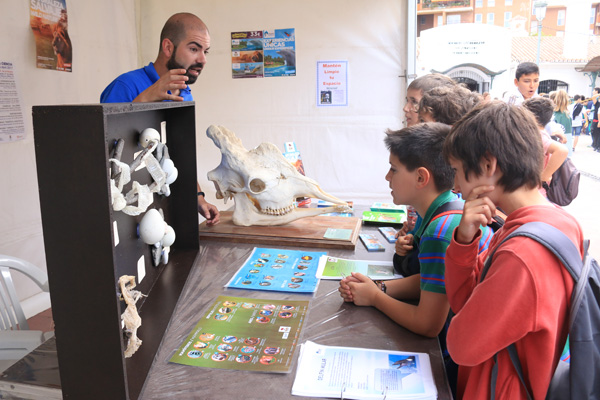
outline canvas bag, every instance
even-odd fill
[[[532,222],[523,225],[507,236],[489,255],[482,271],[480,282],[485,278],[495,252],[507,240],[516,236],[524,236],[537,241],[542,244],[557,257],[573,277],[574,285],[569,313],[569,331],[568,342],[571,357],[569,361],[559,361],[549,387],[546,399],[553,400],[600,399],[600,267],[597,261],[588,254],[589,240],[584,241],[584,257],[582,261],[579,251],[567,236],[554,226],[541,222]],[[525,384],[520,363],[515,345],[511,344],[507,349],[514,367],[528,395],[528,399],[533,399]],[[491,399],[495,399],[495,387],[497,375],[497,353],[495,357],[496,363],[492,369],[491,392]]]
[[[560,206],[567,206],[577,197],[580,177],[580,173],[570,158],[567,158],[559,168],[553,173],[551,181],[548,186],[545,182],[543,186],[546,190],[546,195],[550,201]]]

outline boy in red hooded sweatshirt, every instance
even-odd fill
[[[502,244],[495,254],[485,279],[480,283],[481,271],[487,256],[508,234],[527,222],[542,221],[559,228],[583,252],[583,233],[576,220],[560,208],[551,204],[538,190],[543,162],[543,152],[539,130],[531,113],[523,108],[495,101],[476,108],[454,125],[444,144],[444,155],[455,171],[455,190],[460,191],[465,201],[463,216],[445,255],[447,297],[455,315],[448,330],[447,344],[450,355],[459,366],[458,399],[491,399],[491,374],[497,352],[498,372],[495,393],[495,399],[527,399],[526,390],[517,375],[505,348],[515,342],[527,389],[534,399],[544,399],[552,376],[566,341],[568,329],[568,313],[573,285],[572,277],[556,257],[542,245],[530,238],[516,237]],[[508,215],[504,226],[494,236],[487,251],[478,256],[479,227],[490,223],[497,206]]]

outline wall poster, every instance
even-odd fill
[[[258,78],[280,76],[296,76],[295,29],[277,29],[273,30],[266,30],[239,32],[231,32],[232,60],[232,75],[233,79],[246,78]]]
[[[328,106],[348,106],[348,76],[347,72],[348,68],[348,61],[317,61],[317,106],[321,107]]]
[[[21,140],[26,137],[25,124],[21,102],[20,94],[18,90],[17,81],[15,75],[15,68],[12,62],[6,61],[0,61],[0,143]]]
[[[66,5],[66,0],[30,0],[30,25],[35,37],[36,47],[36,67],[42,69],[49,69],[68,72],[72,72],[72,46],[68,31],[68,17]]]

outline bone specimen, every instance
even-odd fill
[[[134,276],[123,275],[118,279],[122,297],[127,305],[126,309],[121,316],[121,318],[125,326],[125,330],[128,340],[126,349],[124,353],[125,358],[131,357],[138,349],[142,345],[142,340],[137,337],[137,330],[141,325],[141,318],[137,312],[136,303],[144,295],[139,291],[133,289],[136,285]]]
[[[151,209],[146,212],[139,224],[139,235],[143,242],[152,246],[153,264],[157,267],[161,261],[167,265],[170,251],[170,246],[174,243],[176,235],[172,227],[167,224],[164,220],[164,216],[162,210]]]
[[[178,171],[169,155],[167,146],[160,141],[160,134],[154,128],[147,128],[142,131],[139,138],[139,144],[144,148],[129,165],[121,161],[124,144],[124,139],[119,139],[116,143],[113,150],[113,157],[109,159],[111,166],[111,195],[113,210],[120,211],[133,216],[143,213],[153,201],[153,193],[158,193],[168,197],[171,193],[169,185],[177,179]],[[131,181],[131,175],[140,165],[144,165],[154,181],[151,185],[141,185],[133,180],[132,188],[125,196],[122,192],[123,187]]]
[[[227,200],[233,197],[235,204],[232,220],[234,224],[246,226],[257,225],[282,225],[301,218],[329,212],[341,212],[349,210],[347,203],[323,191],[315,181],[300,174],[275,145],[268,143],[263,143],[251,150],[247,150],[235,133],[221,126],[210,125],[206,134],[222,152],[222,159],[220,165],[208,173],[208,179],[215,184],[217,198]],[[309,197],[321,199],[336,204],[332,207],[318,208],[296,208],[293,201],[299,197]]]

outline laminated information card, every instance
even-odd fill
[[[201,367],[280,373],[290,372],[294,352],[308,309],[308,301],[276,300],[219,296],[210,309],[197,324],[169,361],[175,363]]]

